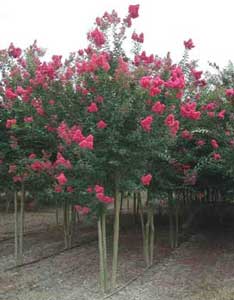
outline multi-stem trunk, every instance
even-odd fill
[[[120,213],[120,209],[121,199],[120,194],[116,187],[115,196],[115,215],[114,226],[113,245],[113,252],[112,271],[112,287],[114,288],[116,287],[117,275],[118,256],[119,237],[119,225]]]

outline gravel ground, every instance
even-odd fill
[[[169,249],[167,231],[160,229],[155,254],[156,264],[150,269],[144,272],[145,265],[142,256],[141,237],[140,232],[131,229],[127,231],[123,229],[121,233],[118,286],[117,293],[106,298],[112,300],[149,300],[153,299],[168,300],[217,300],[234,300],[234,231],[219,231],[214,229],[200,232],[194,235],[173,252]],[[84,243],[81,247],[77,247],[27,266],[6,271],[3,271],[13,263],[13,248],[12,241],[7,241],[0,243],[0,300],[100,300],[105,298],[99,292],[98,277],[98,246],[96,240],[89,243]],[[47,231],[26,235],[25,240],[25,262],[63,250],[62,231],[51,224],[52,217],[43,215],[44,225],[39,229],[47,228]],[[96,230],[82,228],[79,238],[84,240],[91,235],[96,236]],[[109,238],[108,243],[109,254],[111,251],[111,241]],[[37,223],[43,224],[38,221],[40,217],[38,214]],[[7,236],[6,231],[7,225],[3,236]]]
[[[169,258],[156,265],[149,270],[141,277],[129,286],[108,299],[113,300],[154,300],[203,300],[207,299],[212,300],[234,300],[234,237],[233,232],[216,232],[212,230],[194,235],[189,241],[184,243],[177,249],[173,253]]]

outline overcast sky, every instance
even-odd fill
[[[86,34],[92,27],[96,16],[102,16],[104,12],[114,9],[122,16],[126,16],[129,4],[140,4],[139,18],[134,21],[133,28],[139,33],[144,31],[145,37],[144,47],[148,53],[153,53],[163,57],[169,50],[174,59],[178,60],[183,52],[183,41],[192,38],[196,46],[192,53],[192,58],[200,60],[200,65],[203,69],[207,69],[207,61],[215,62],[222,67],[230,60],[234,61],[234,0],[140,0],[132,2],[120,0],[42,0],[0,0],[0,48],[6,48],[11,41],[17,46],[24,48],[37,39],[40,46],[48,49],[48,55],[61,54],[66,57],[70,52],[86,47]]]

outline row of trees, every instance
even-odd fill
[[[126,54],[124,43],[129,40],[129,32],[133,20],[138,17],[139,5],[129,5],[127,17],[121,19],[114,10],[97,18],[93,29],[87,35],[88,47],[70,54],[69,58],[65,60],[55,54],[50,61],[43,61],[44,51],[35,43],[23,51],[12,44],[6,49],[0,51],[1,84],[0,89],[0,172],[1,176],[0,187],[1,192],[13,191],[15,195],[16,245],[16,264],[22,264],[23,215],[26,190],[38,201],[45,198],[50,202],[60,202],[64,209],[64,234],[66,247],[70,247],[72,235],[71,226],[73,207],[81,214],[96,215],[98,224],[101,278],[102,289],[106,290],[108,286],[106,242],[106,216],[109,204],[113,202],[115,207],[113,243],[112,287],[116,285],[119,231],[119,220],[121,196],[126,192],[131,193],[140,200],[144,246],[144,253],[147,265],[153,264],[154,226],[154,205],[161,199],[166,199],[172,210],[176,207],[176,192],[188,188],[196,192],[199,200],[203,198],[206,187],[216,189],[224,196],[232,192],[234,148],[234,82],[232,65],[223,71],[218,70],[213,74],[204,74],[198,70],[196,62],[189,60],[189,52],[194,46],[192,40],[184,41],[185,53],[180,63],[173,63],[169,53],[164,59],[141,50],[145,35],[133,32],[131,38],[133,46],[130,54]],[[145,211],[141,199],[141,191],[146,191],[147,198]],[[144,212],[148,212],[145,225]]]

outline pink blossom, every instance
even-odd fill
[[[190,140],[194,137],[193,136],[188,130],[186,130],[182,131],[182,135],[181,133],[182,138],[189,140]]]
[[[66,160],[60,152],[57,153],[57,158],[54,164],[55,167],[62,166],[68,169],[71,169],[72,167],[70,160]]]
[[[28,157],[30,159],[35,159],[36,158],[36,154],[35,153],[31,153]]]
[[[16,125],[16,119],[8,119],[6,122],[6,128],[10,129],[12,126]]]
[[[129,5],[128,9],[129,15],[132,19],[133,17],[133,19],[138,17],[139,15],[139,7],[140,5],[138,4],[136,5]]]
[[[87,189],[88,194],[89,193],[92,193],[93,191],[93,189],[90,185]]]
[[[217,118],[224,119],[226,111],[227,110],[223,110],[219,112],[217,116],[219,117]]]
[[[38,160],[34,161],[31,165],[31,169],[34,171],[41,171],[43,168],[43,164]]]
[[[173,127],[175,122],[175,118],[173,114],[169,114],[166,118],[164,122],[166,126],[167,125],[169,127]]]
[[[203,72],[202,71],[198,71],[194,69],[192,69],[191,72],[195,79],[195,80],[199,80],[200,79]]]
[[[205,141],[201,139],[202,140],[198,140],[196,143],[197,146],[203,146],[205,143]]]
[[[207,115],[212,118],[216,117],[215,116],[215,112],[207,112]]]
[[[151,78],[149,76],[145,76],[140,79],[140,83],[141,87],[146,88],[146,89],[150,87],[151,83]]]
[[[153,117],[150,115],[148,116],[140,122],[143,129],[148,132],[151,131],[152,128],[151,127],[153,121]]]
[[[72,186],[68,186],[66,190],[67,190],[67,192],[71,193],[72,191],[73,193],[74,189]]]
[[[148,174],[142,176],[141,179],[142,184],[146,186],[149,186],[152,179],[152,174],[148,173]]]
[[[93,113],[98,111],[98,108],[95,102],[93,102],[88,106],[87,110],[88,112]]]
[[[88,135],[90,136],[87,136],[84,140],[79,143],[79,146],[82,148],[87,148],[91,150],[93,149],[93,142],[94,140],[93,135]]]
[[[83,206],[85,207],[83,207],[79,205],[74,205],[74,207],[75,211],[83,215],[87,215],[90,211],[90,208]]]
[[[85,139],[85,138],[82,133],[80,129],[76,129],[72,136],[72,140],[77,143],[79,143],[83,140]]]
[[[61,184],[61,186],[66,184],[67,180],[67,179],[63,172],[62,172],[57,176],[55,177],[57,180],[59,184],[60,186]]]
[[[47,102],[51,105],[54,105],[55,104],[55,100],[52,99]]]
[[[27,116],[29,117],[24,117],[24,121],[25,123],[29,123],[33,122],[33,117],[31,116]]]
[[[93,41],[97,47],[101,47],[105,42],[106,40],[104,35],[103,32],[101,32],[97,27],[96,29],[89,33],[88,36],[89,39],[93,40]]]
[[[12,44],[14,43],[11,43],[8,49],[8,51],[9,55],[15,58],[21,57],[20,56],[22,52],[23,51],[19,48],[17,48]]]
[[[134,31],[131,38],[133,38],[131,39],[139,43],[143,43],[144,41],[144,35],[145,34],[141,33],[139,35],[135,32]]]
[[[163,105],[160,101],[157,101],[152,107],[152,111],[158,114],[163,114],[164,111],[166,107],[164,103]]]
[[[94,189],[95,191],[95,193],[104,193],[104,187],[99,185],[95,185]]]
[[[103,103],[104,99],[104,97],[99,95],[99,96],[96,97],[95,101],[99,103]]]
[[[190,50],[195,47],[193,43],[192,39],[188,39],[190,40],[184,41],[184,45],[186,49]]]
[[[102,120],[100,120],[97,124],[97,128],[102,129],[106,128],[107,126],[106,122]]]
[[[60,185],[56,185],[54,189],[56,193],[58,193],[62,192],[62,187]]]
[[[211,142],[212,147],[215,149],[219,148],[219,146],[216,140],[214,139],[212,139]]]
[[[226,91],[226,97],[233,97],[234,95],[234,89],[232,88],[228,89]]]
[[[24,176],[15,175],[17,176],[13,176],[13,181],[16,182],[22,182],[24,178],[22,177]]]
[[[213,157],[215,160],[220,160],[221,159],[221,155],[219,153],[215,153],[214,152]]]
[[[13,92],[11,88],[7,88],[5,92],[5,97],[8,99],[12,99],[10,100],[17,98],[18,95],[17,94]]]
[[[16,172],[17,168],[18,167],[14,164],[10,164],[12,165],[9,165],[9,169],[8,172],[9,174],[14,173]]]

